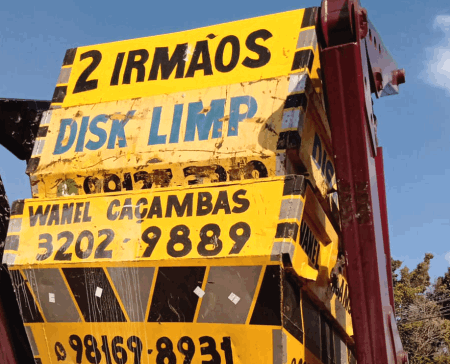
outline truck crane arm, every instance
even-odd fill
[[[377,121],[372,108],[372,92],[377,97],[398,93],[398,85],[405,81],[404,70],[398,70],[395,61],[384,46],[378,33],[368,19],[366,10],[362,8],[357,0],[323,0],[320,12],[319,32],[321,49],[320,53],[328,117],[331,127],[340,209],[342,236],[347,258],[347,266],[358,363],[406,363],[407,358],[400,341],[394,317],[394,310],[385,188],[382,157],[382,149],[378,145],[376,134]]]

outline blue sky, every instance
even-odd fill
[[[431,269],[432,277],[444,274],[450,262],[450,124],[447,119],[450,114],[450,6],[446,0],[422,1],[362,0],[370,19],[382,35],[384,43],[397,61],[400,68],[406,68],[406,84],[402,85],[400,95],[375,100],[374,109],[378,119],[379,139],[384,151],[391,247],[393,257],[402,260],[411,268],[420,262],[426,252],[435,254]],[[320,5],[320,1],[241,1],[231,0],[220,3],[208,1],[128,1],[119,3],[95,1],[7,1],[0,7],[0,97],[43,99],[51,99],[66,49],[79,46],[173,32],[300,8]],[[19,161],[0,147],[0,170],[10,201],[30,197],[29,181],[25,173],[25,163]]]

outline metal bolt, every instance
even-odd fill
[[[403,69],[400,69],[392,71],[392,84],[395,85],[399,85],[405,83],[405,70]]]
[[[377,91],[378,92],[382,91],[383,87],[383,79],[382,74],[380,71],[376,71],[374,70],[373,74],[375,82],[375,86]]]
[[[360,28],[359,33],[360,39],[364,39],[365,38],[367,34],[369,29],[368,29],[367,10],[364,8],[360,8],[358,11],[359,18],[360,22]]]

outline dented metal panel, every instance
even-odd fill
[[[35,360],[42,363],[139,363],[174,364],[178,362],[300,364],[319,360],[305,348],[305,317],[301,301],[310,297],[320,310],[326,310],[346,350],[352,332],[348,299],[332,277],[338,263],[338,243],[334,167],[330,130],[323,104],[315,21],[318,8],[309,8],[179,33],[71,49],[66,53],[50,110],[43,115],[28,168],[34,199],[16,202],[7,237],[3,262],[8,266]]]
[[[316,280],[320,268],[329,274],[336,261],[338,237],[309,186],[306,188],[303,176],[287,176],[254,181],[244,181],[224,184],[220,186],[209,185],[192,187],[110,194],[105,196],[78,196],[62,198],[56,200],[34,199],[16,202],[17,213],[12,217],[6,241],[4,263],[10,266],[57,267],[66,264],[105,264],[110,267],[119,262],[157,263],[166,261],[172,264],[206,264],[200,262],[209,258],[243,262],[247,260],[262,262],[280,261],[285,254],[300,277]]]
[[[270,256],[272,242],[276,236],[279,212],[283,195],[284,177],[253,183],[236,183],[213,187],[194,186],[188,189],[172,189],[141,191],[100,196],[80,196],[55,200],[35,199],[24,201],[23,215],[11,219],[9,241],[14,242],[5,247],[5,252],[17,254],[13,265],[48,265],[68,263],[80,263],[141,261],[156,261],[220,257],[227,258],[249,256]],[[299,216],[291,216],[300,219],[302,210],[298,210]],[[267,221],[265,225],[260,224],[261,220]]]
[[[48,125],[46,135],[37,140],[33,159],[28,166],[34,197],[50,197],[102,193],[177,186],[188,186],[198,184],[264,178],[289,173],[290,168],[289,153],[295,153],[322,199],[329,200],[330,211],[337,208],[333,158],[330,149],[329,127],[319,98],[306,71],[271,80],[161,96],[65,109],[52,110],[45,120]]]
[[[210,354],[228,363],[257,359],[269,363],[284,363],[287,357],[300,359],[304,350],[301,311],[292,312],[296,306],[282,306],[283,296],[290,297],[287,302],[300,302],[299,282],[284,279],[283,261],[289,262],[299,278],[309,280],[326,279],[336,262],[337,236],[311,189],[302,176],[286,176],[255,181],[239,181],[222,185],[212,185],[89,196],[73,196],[55,200],[41,199],[16,202],[3,263],[8,265],[24,322],[36,357],[44,363],[82,363],[96,357],[98,362],[119,355],[126,355],[140,363],[158,363],[165,348],[173,347],[173,354],[179,361],[195,347],[201,355]],[[250,335],[257,340],[250,351],[243,335]],[[215,346],[219,349],[216,356],[200,348]],[[313,233],[308,235],[302,227],[305,220]]]

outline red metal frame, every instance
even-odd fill
[[[381,150],[376,145],[376,120],[372,112],[371,97],[372,90],[380,97],[385,88],[387,94],[398,93],[398,78],[391,77],[397,66],[389,54],[382,46],[381,39],[367,19],[367,12],[354,0],[322,0],[319,31],[321,35],[321,63],[328,111],[332,134],[339,199],[343,243],[346,251],[351,304],[358,364],[402,363],[405,359],[395,325],[391,318],[393,308],[392,281],[390,271],[390,258]],[[377,38],[379,43],[374,47],[373,40]]]
[[[377,181],[378,187],[381,218],[383,233],[384,250],[386,258],[386,267],[389,291],[390,303],[394,312],[395,305],[394,302],[393,285],[391,265],[390,243],[389,238],[388,221],[385,184],[384,171],[382,148],[378,146],[377,152],[377,156],[375,159],[377,175]]]

